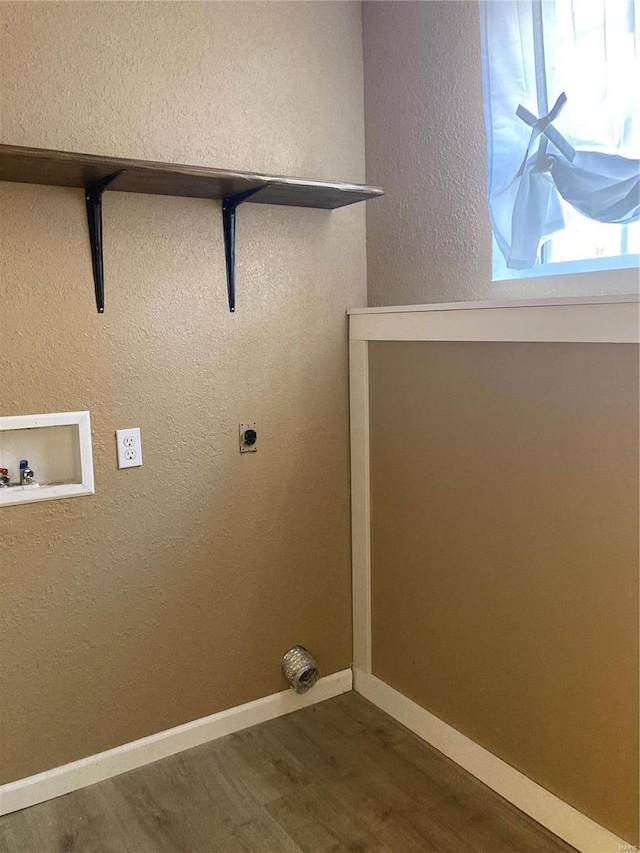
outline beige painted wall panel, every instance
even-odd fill
[[[351,664],[347,326],[345,307],[365,302],[364,206],[333,212],[245,205],[238,214],[238,309],[228,314],[219,202],[111,193],[104,196],[106,314],[96,314],[82,191],[3,183],[0,187],[1,414],[91,410],[97,495],[0,510],[1,615],[0,620],[0,782],[13,780],[285,688],[278,665],[284,650],[297,641],[309,646],[326,675]],[[2,142],[332,179],[361,180],[364,176],[360,5],[352,3],[2,3]],[[116,470],[115,428],[142,428],[144,467]],[[256,455],[239,455],[238,422],[251,419],[260,425],[260,449]]]
[[[379,342],[370,343],[373,654],[374,674],[602,825],[633,843],[638,843],[638,354],[635,345]]]
[[[417,304],[481,299],[568,296],[638,292],[638,270],[627,270],[491,282],[491,229],[486,200],[486,146],[482,99],[479,3],[475,0],[433,0],[426,2],[378,1],[363,3],[367,180],[386,188],[386,196],[367,208],[368,291],[370,305]]]

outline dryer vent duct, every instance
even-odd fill
[[[305,693],[315,685],[319,678],[319,671],[317,663],[311,655],[303,646],[297,645],[288,650],[283,657],[281,665],[282,672],[293,688],[299,695]]]

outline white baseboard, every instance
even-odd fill
[[[374,704],[466,770],[511,803],[582,853],[618,853],[622,850],[633,850],[637,848],[613,834],[438,718],[373,675],[354,669],[354,689]]]
[[[322,678],[307,694],[298,695],[291,689],[213,714],[47,771],[0,786],[0,815],[7,814],[93,784],[204,743],[309,706],[349,691],[352,687],[352,670],[344,670]]]

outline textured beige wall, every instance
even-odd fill
[[[113,193],[104,195],[106,314],[95,313],[83,194],[71,189],[2,184],[1,413],[14,414],[85,409],[91,410],[97,495],[1,510],[0,783],[15,779],[287,687],[279,672],[280,655],[295,641],[310,646],[326,675],[351,664],[346,306],[365,303],[364,206],[333,212],[245,205],[238,217],[238,312],[227,313],[219,202]],[[2,3],[2,142],[357,182],[365,176],[360,7],[354,3],[210,3]],[[114,429],[141,426],[145,467],[117,471]],[[238,454],[238,423],[249,418],[260,425],[260,450],[255,456]]]
[[[632,843],[638,844],[638,350],[632,344],[370,343],[371,412],[373,668],[376,675],[573,806]]]
[[[368,304],[408,304],[507,297],[516,298],[638,292],[638,270],[627,270],[497,282],[491,282],[491,232],[485,192],[485,134],[482,107],[479,8],[477,0],[430,0],[426,2],[363,2],[367,180],[385,187],[387,195],[367,209]]]

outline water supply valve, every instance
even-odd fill
[[[22,459],[19,464],[20,474],[20,485],[29,485],[33,484],[34,480],[34,473],[29,467],[28,460]]]

